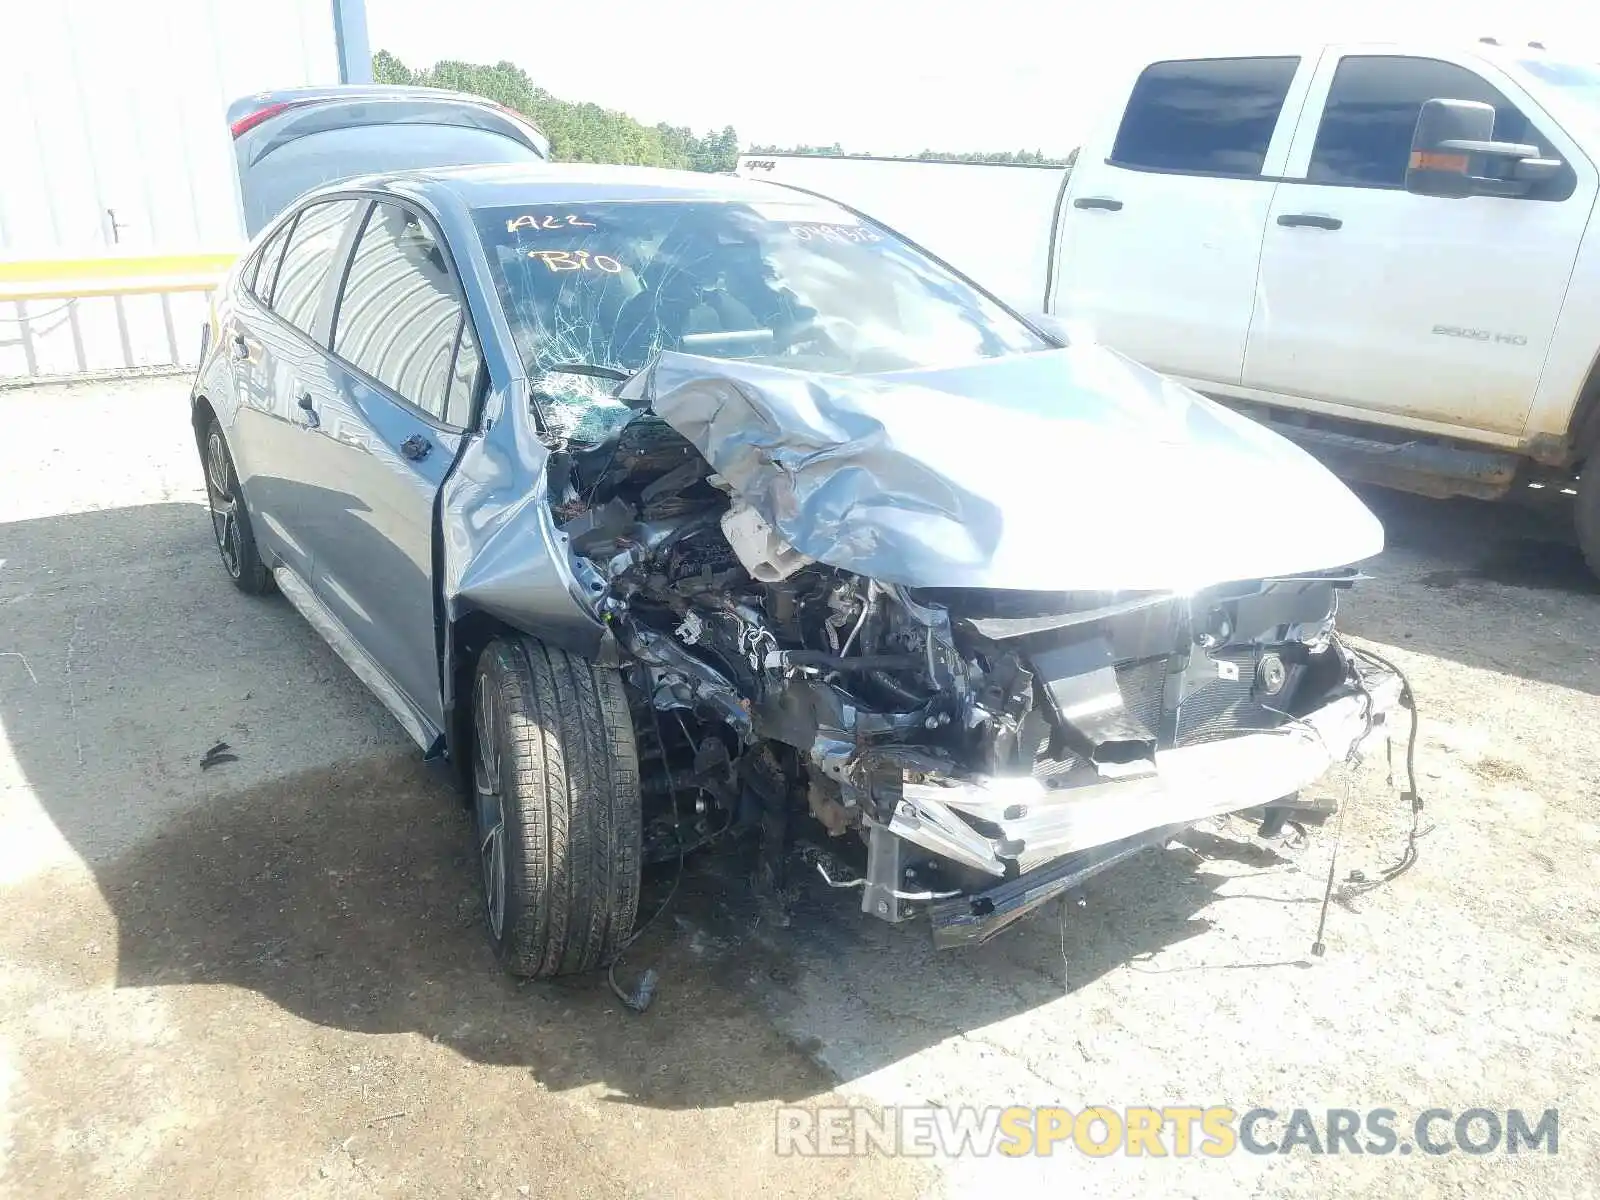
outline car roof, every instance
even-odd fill
[[[816,203],[813,199],[777,185],[730,175],[647,167],[575,163],[528,163],[415,169],[343,181],[338,187],[387,189],[426,200],[449,195],[470,209],[537,203],[657,201],[663,200],[724,202],[789,200]]]

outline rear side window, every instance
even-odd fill
[[[264,303],[270,305],[285,245],[294,222],[289,219],[268,242],[263,249],[254,268],[250,284],[250,291]]]
[[[374,203],[356,246],[338,307],[333,346],[335,353],[416,407],[443,421],[457,416],[451,401],[453,364],[463,322],[462,310],[443,250],[430,228],[416,215],[397,205]]]
[[[1421,106],[1428,99],[1454,99],[1488,103],[1496,109],[1494,139],[1536,145],[1546,156],[1554,153],[1550,145],[1512,102],[1472,70],[1438,60],[1395,56],[1352,56],[1342,59],[1334,75],[1308,169],[1308,182],[1402,189]],[[1567,173],[1540,184],[1531,195],[1544,199],[1563,199],[1572,192],[1576,177]]]
[[[270,302],[275,312],[302,331],[310,334],[329,270],[348,221],[361,202],[355,200],[333,200],[312,205],[303,210],[293,224]]]
[[[1259,175],[1289,89],[1300,64],[1297,57],[1194,60],[1158,63],[1146,68],[1135,85],[1112,151],[1113,164],[1159,171],[1247,177]]]

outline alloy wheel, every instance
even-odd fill
[[[221,433],[213,430],[209,436],[206,461],[206,472],[209,504],[214,531],[223,563],[232,578],[239,579],[242,566],[242,547],[238,517],[238,499],[233,493],[231,472]]]

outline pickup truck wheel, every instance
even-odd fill
[[[1600,578],[1600,448],[1583,465],[1576,490],[1575,519],[1579,545],[1591,572]]]
[[[508,637],[495,640],[481,652],[474,678],[473,705],[474,740],[473,795],[475,837],[482,876],[486,927],[500,963],[515,976],[546,977],[590,971],[615,956],[635,922],[640,884],[642,824],[638,763],[630,712],[619,673],[530,638]]]
[[[249,515],[223,432],[213,419],[207,426],[204,449],[204,467],[212,526],[224,568],[239,589],[251,595],[262,595],[272,587],[272,578],[258,551]]]

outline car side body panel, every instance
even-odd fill
[[[326,349],[329,313],[322,312],[316,330],[322,345],[280,320],[245,287],[245,267],[280,225],[266,227],[219,293],[214,329],[192,395],[209,403],[228,438],[268,566],[293,572],[287,588],[296,606],[350,663],[350,647],[370,661],[358,675],[383,674],[375,691],[422,747],[431,749],[449,720],[453,623],[475,612],[590,658],[607,658],[608,633],[585,598],[604,585],[576,577],[549,506],[545,471],[550,451],[541,443],[520,364],[504,352],[512,340],[477,247],[468,209],[444,193],[402,181],[391,191],[374,179],[365,195],[398,199],[433,221],[448,249],[484,362],[483,398],[469,431],[455,431],[429,421]],[[430,443],[420,460],[405,456],[400,445],[415,435]],[[352,191],[334,186],[305,197],[286,218],[318,199]],[[249,358],[234,358],[234,339],[243,337]],[[337,266],[327,286],[330,302],[340,285]],[[347,236],[335,261],[342,263],[351,247]]]
[[[437,493],[460,446],[460,434],[431,424],[330,355],[328,402],[320,408],[318,426],[310,431],[304,486],[318,525],[313,583],[317,595],[432,722],[442,724],[433,579],[433,517]],[[400,448],[414,437],[427,447],[419,458],[410,457]]]

